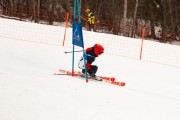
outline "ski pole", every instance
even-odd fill
[[[68,76],[73,74],[71,73],[55,73],[52,75],[67,75]],[[74,76],[79,76],[79,74],[75,73]]]
[[[72,53],[73,51],[65,51],[64,53],[67,54],[68,53]],[[82,52],[84,50],[80,50],[79,51],[75,51],[73,52]]]
[[[60,74],[62,73],[56,73],[53,75],[70,75],[65,73]]]

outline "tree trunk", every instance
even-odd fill
[[[10,15],[14,15],[13,14],[14,9],[13,0],[10,0]]]
[[[150,15],[150,19],[151,33],[151,37],[154,39],[156,39],[155,32],[154,19],[155,16],[153,10],[154,12],[152,4],[150,4],[150,11],[151,11]]]
[[[125,36],[126,32],[126,27],[127,13],[127,0],[124,0],[124,9],[123,22],[123,36]]]
[[[166,11],[167,8],[165,2],[163,5],[163,11],[164,9],[163,14],[163,22],[162,29],[161,38],[160,42],[161,42],[165,43],[166,41],[166,32],[167,34],[166,25],[166,15],[167,9]]]
[[[170,14],[170,18],[171,22],[170,20],[171,24],[171,30],[172,36],[169,40],[170,44],[174,38],[175,40],[175,32],[174,27],[175,29],[174,25],[174,21],[172,9],[172,1],[170,0],[168,0],[168,5]]]
[[[133,22],[133,26],[132,30],[131,37],[134,37],[135,39],[135,35],[136,21],[137,11],[139,3],[139,0],[136,0],[136,2],[134,12]]]
[[[32,3],[33,11],[33,17],[35,22],[37,22],[36,9],[35,4],[35,0],[32,0],[33,4]]]
[[[20,18],[20,20],[22,20],[22,0],[19,0],[17,4],[17,7],[18,9],[16,14],[17,14],[17,16]],[[18,14],[17,13],[18,13]]]
[[[179,16],[178,11],[178,3],[179,2],[175,1],[175,7],[174,5],[175,9],[175,32],[178,33],[178,28],[179,24],[178,26],[179,21],[178,14]]]
[[[53,25],[54,17],[54,9],[55,5],[54,0],[51,0],[51,4],[49,14],[49,24],[52,25]]]
[[[39,24],[40,16],[40,4],[41,0],[38,0],[37,13],[37,21]]]

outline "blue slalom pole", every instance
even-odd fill
[[[86,57],[87,57],[85,53],[84,52],[84,46],[83,48],[83,52],[84,62],[85,70],[86,78],[86,82],[88,82],[87,68],[86,65]],[[81,26],[81,15],[80,17],[81,9],[81,5],[80,0],[76,0],[79,2],[77,2],[78,6],[78,19]]]
[[[81,23],[81,19],[80,15],[81,11],[81,7],[80,0],[78,0],[77,5],[78,3],[78,18],[80,25]]]
[[[72,59],[72,77],[74,74],[74,43],[73,45],[73,49],[72,52],[73,50]],[[75,0],[74,1],[74,21],[76,18],[76,5],[77,1]],[[73,39],[73,34],[72,35],[72,41]],[[73,33],[73,29],[72,28],[72,33]]]
[[[86,82],[88,82],[88,78],[87,71],[86,62],[87,56],[84,52],[84,47],[83,49],[83,53],[84,65],[86,78]]]

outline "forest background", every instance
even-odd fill
[[[87,16],[85,12],[87,8],[91,9],[95,16],[95,27],[97,32],[110,33],[108,34],[120,35],[135,38],[141,37],[142,32],[142,28],[145,27],[145,38],[152,39],[165,43],[171,43],[174,41],[180,41],[180,0],[81,0],[81,17],[85,19],[82,19],[82,26],[86,27],[86,16]],[[25,21],[27,20],[33,22],[54,25],[58,25],[66,21],[66,15],[69,14],[69,23],[72,23],[73,13],[73,0],[0,0],[0,16],[3,17]],[[71,26],[71,24],[68,25]]]

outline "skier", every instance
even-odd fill
[[[95,16],[94,16],[92,11],[90,9],[86,9],[87,17],[88,29],[90,32],[92,28],[94,32],[95,31],[94,27],[95,21]]]
[[[85,58],[86,62],[86,66],[87,72],[91,78],[98,80],[99,80],[97,76],[96,78],[96,73],[98,69],[98,66],[97,65],[93,65],[91,64],[95,61],[96,57],[97,57],[103,53],[104,53],[104,48],[103,46],[99,44],[96,44],[92,47],[90,47],[86,49],[84,57],[83,57],[81,57],[80,62],[79,60],[78,66],[81,70],[82,68],[82,73],[85,74],[84,61],[84,59],[82,58]]]

